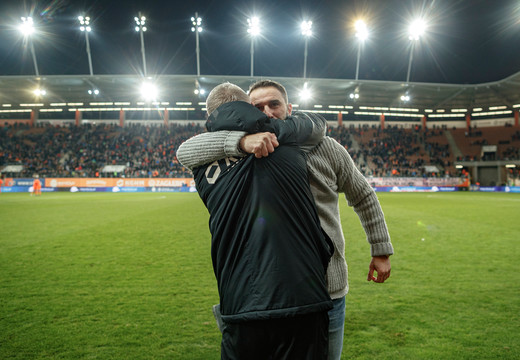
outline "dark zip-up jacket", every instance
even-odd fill
[[[252,155],[242,158],[228,158],[194,169],[194,174],[198,192],[210,213],[210,229],[212,236],[212,261],[218,285],[223,321],[232,322],[285,317],[327,310],[333,307],[326,286],[326,268],[333,251],[332,243],[321,229],[313,198],[309,187],[305,155],[297,144],[305,142],[315,131],[313,121],[273,120],[249,104],[241,102],[233,102],[222,105],[209,117],[207,125],[209,131],[225,129],[254,132],[261,131],[272,131],[277,134],[280,145],[269,157],[257,159]],[[237,118],[243,122],[237,125]]]

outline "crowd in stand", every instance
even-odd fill
[[[384,129],[378,126],[370,127],[366,126],[358,127],[351,126],[343,132],[355,137],[359,145],[359,149],[348,149],[351,155],[364,175],[377,177],[398,176],[406,177],[455,175],[451,166],[449,144],[438,144],[433,138],[443,135],[443,129],[427,129],[423,131],[421,127],[417,126],[411,129],[405,129],[394,126],[389,126]],[[424,165],[435,166],[439,171],[432,170]]]
[[[186,125],[171,124],[167,126],[149,126],[140,124],[128,125],[124,127],[106,124],[53,126],[48,124],[41,124],[31,127],[25,124],[5,125],[0,128],[0,169],[5,165],[24,165],[21,173],[6,175],[20,177],[31,177],[36,174],[43,177],[191,177],[191,173],[178,162],[175,155],[180,144],[190,137],[204,131],[202,126],[190,123]],[[443,136],[445,128],[423,129],[419,126],[411,129],[403,129],[392,125],[382,129],[378,126],[351,126],[349,127],[329,127],[328,134],[346,147],[362,173],[367,176],[457,176],[452,166],[453,156],[447,143],[440,144],[435,140]],[[504,151],[503,157],[514,160],[519,158],[519,149],[513,146]],[[122,172],[103,172],[106,165],[125,165]],[[520,139],[520,131],[512,136]],[[437,171],[425,165],[435,166]]]
[[[31,128],[27,125],[4,125],[0,130],[0,166],[18,164],[23,166],[23,171],[15,175],[19,177],[31,177],[35,174],[44,177],[191,177],[191,173],[178,162],[175,155],[179,145],[188,138],[204,130],[201,126],[192,124],[184,125],[155,126],[133,125],[122,127],[114,125],[103,125],[61,126],[41,125]],[[103,173],[104,165],[125,165],[124,173]]]

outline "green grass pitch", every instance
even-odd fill
[[[211,263],[207,212],[197,194],[180,193],[98,194],[45,193],[40,197],[1,193],[0,201],[0,359],[219,359],[219,335],[210,307],[219,301]],[[379,197],[384,210],[396,252],[392,259],[392,275],[386,284],[366,282],[370,251],[357,217],[341,198],[342,223],[347,240],[346,254],[349,265],[350,292],[348,296],[343,359],[517,359],[520,355],[520,281],[517,270],[520,259],[520,195],[497,193],[380,193]]]

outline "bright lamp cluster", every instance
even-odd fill
[[[136,22],[135,31],[138,32],[141,30],[144,32],[148,31],[147,30],[147,27],[145,26],[146,22],[146,18],[145,16],[141,16],[139,17],[134,17],[134,21]]]
[[[192,25],[191,31],[194,32],[196,31],[200,33],[201,32],[203,31],[202,24],[202,19],[199,17],[191,17]]]
[[[83,31],[91,32],[92,29],[90,25],[90,17],[86,16],[87,17],[79,16],[78,15],[78,20],[80,23],[80,31],[85,32]]]

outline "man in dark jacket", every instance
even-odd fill
[[[270,131],[276,133],[280,146],[267,158],[256,158],[252,155],[241,158],[225,158],[193,170],[198,193],[210,212],[210,229],[212,236],[212,259],[219,290],[222,318],[225,323],[222,340],[222,359],[326,359],[328,348],[328,311],[332,306],[326,285],[326,269],[332,253],[332,244],[321,228],[308,182],[305,154],[299,145],[307,145],[319,126],[325,127],[325,121],[319,125],[310,120],[302,121],[269,119],[266,115],[247,103],[249,97],[237,86],[228,83],[219,85],[208,96],[207,107],[209,115],[207,126],[209,131],[226,130],[240,130],[249,132]]]

